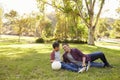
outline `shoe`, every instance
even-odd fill
[[[109,65],[104,65],[104,67],[111,68],[113,68],[113,66]]]
[[[90,61],[89,61],[86,67],[86,71],[88,71],[90,67]]]
[[[84,73],[82,72],[86,71],[86,67],[81,67],[83,68],[79,68],[78,73]]]

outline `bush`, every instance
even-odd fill
[[[37,40],[36,38],[36,43],[44,43],[45,42],[43,38],[38,38]]]
[[[79,40],[58,40],[59,43],[74,43],[79,44],[77,43],[82,44],[86,44],[87,42]]]

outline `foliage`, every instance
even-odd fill
[[[87,41],[87,30],[85,26],[80,19],[81,18],[77,18],[79,17],[75,15],[73,17],[73,13],[72,15],[70,12],[68,16],[65,12],[65,15],[64,13],[60,11],[56,13],[57,22],[56,25],[54,34],[55,38],[63,40],[69,38],[82,40],[80,41]],[[79,24],[80,23],[82,24]]]
[[[99,38],[105,37],[110,38],[120,38],[120,33],[119,35],[120,29],[120,20],[118,19],[105,18],[105,20],[103,17],[101,20],[100,18],[98,25],[97,24],[95,35],[96,35],[96,39]]]
[[[38,37],[51,37],[49,36],[53,35],[52,28],[53,28],[51,22],[48,18],[45,17],[43,20],[43,18],[40,20],[38,20],[37,29],[38,32],[40,36]]]
[[[22,35],[27,36],[25,35],[32,36],[46,38],[50,37],[54,37],[61,40],[66,40],[67,38],[71,38],[72,40],[76,39],[80,41],[87,41],[89,42],[93,40],[94,42],[94,34],[94,30],[93,30],[96,25],[104,3],[104,0],[101,0],[97,1],[100,5],[99,7],[98,14],[94,14],[94,9],[96,1],[95,0],[91,1],[87,0],[84,1],[78,0],[42,0],[36,0],[40,13],[35,14],[34,17],[31,17],[31,14],[22,16],[19,16],[17,12],[13,10],[12,10],[8,13],[5,14],[6,19],[10,20],[9,21],[9,26],[12,27],[12,31],[10,32],[14,32],[14,33],[19,35],[19,42]],[[56,21],[53,26],[53,24],[52,24],[54,20],[49,18],[45,12],[46,9],[47,8],[45,7],[49,5],[55,8],[55,13],[54,13],[56,20]],[[83,1],[85,4],[86,5],[83,5]],[[93,44],[95,43],[91,43],[89,44]],[[90,29],[88,28],[93,27]],[[86,27],[87,25],[88,29]],[[93,34],[92,34],[89,33],[91,33],[93,33]],[[89,34],[88,38],[88,33]],[[90,36],[91,38],[89,39]]]
[[[58,40],[59,43],[69,43],[82,44],[86,44],[88,42],[77,40],[71,40],[65,39],[67,40]]]
[[[113,25],[113,31],[111,33],[111,37],[114,38],[120,38],[120,20],[118,19],[117,21],[116,19]]]
[[[68,37],[68,34],[67,33],[69,31],[68,28],[70,27],[70,25],[73,26],[74,25],[74,27],[77,27],[77,26],[75,26],[77,23],[76,23],[73,21],[74,20],[76,19],[76,17],[78,17],[82,19],[84,23],[88,28],[89,29],[88,35],[89,34],[89,37],[88,37],[88,44],[90,44],[90,45],[94,45],[94,32],[95,30],[94,30],[98,22],[98,21],[101,11],[102,10],[103,6],[105,0],[99,0],[99,1],[96,1],[96,0],[50,0],[49,2],[48,0],[37,0],[38,3],[44,3],[44,8],[45,8],[45,5],[49,5],[53,7],[56,9],[56,12],[62,12],[62,16],[64,16],[64,20],[62,18],[63,22],[60,21],[60,23],[59,23],[59,21],[58,21],[58,25],[57,25],[58,28],[60,28],[61,25],[60,24],[62,24],[63,23],[62,27],[63,26],[63,29],[64,31],[62,33],[57,35],[55,34],[55,36],[57,36],[57,37],[60,36],[60,38],[62,37],[62,38],[65,38],[66,39]],[[98,13],[95,16],[94,9],[96,2],[99,2],[100,6],[98,6],[99,7]],[[72,25],[70,23],[72,23],[72,22],[75,23]],[[85,2],[85,5],[83,5],[83,2]],[[75,18],[72,18],[73,16],[75,16]],[[40,6],[40,4],[37,5]],[[58,20],[61,20],[61,19],[58,19]],[[42,9],[39,7],[40,9]],[[59,27],[58,25],[60,25]],[[57,30],[56,31],[57,32]],[[59,30],[58,31],[59,32]],[[71,18],[71,19],[70,19]],[[80,24],[80,23],[79,24]],[[76,29],[77,30],[77,29]],[[74,30],[73,30],[74,31]],[[67,32],[66,32],[67,31]],[[77,33],[77,32],[76,33]],[[73,36],[73,35],[72,36]]]
[[[112,27],[113,26],[109,23],[111,22],[108,22],[108,19],[100,19],[98,24],[96,28],[96,33],[95,31],[96,35],[96,40],[97,38],[106,37],[104,36],[108,37],[110,37],[106,35],[106,33],[111,31]]]
[[[17,15],[17,12],[12,10],[8,13],[7,13],[3,16],[7,17],[5,18],[9,20],[6,24],[5,22],[6,25],[9,21],[8,27],[9,27],[10,25],[10,29],[10,30],[9,29],[9,28],[8,29],[10,31],[11,31],[10,35],[11,34],[15,34],[20,36],[19,37],[18,41],[20,41],[20,38],[22,35],[27,36],[25,35],[32,36],[30,35],[34,36],[35,30],[36,18],[31,15],[29,16],[25,15],[21,16]]]
[[[16,11],[12,10],[8,13],[5,13],[4,16],[9,22],[11,25],[14,24],[14,20],[17,18],[18,14]]]

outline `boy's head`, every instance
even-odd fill
[[[52,45],[55,51],[59,51],[59,43],[58,42],[54,42]]]

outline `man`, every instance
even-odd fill
[[[63,43],[62,46],[65,52],[63,55],[63,58],[64,62],[70,63],[68,62],[73,63],[74,63],[78,65],[81,65],[82,62],[82,67],[85,67],[86,66],[86,62],[87,64],[90,60],[91,63],[96,60],[99,59],[101,59],[104,64],[103,67],[112,67],[108,62],[105,56],[102,52],[97,52],[90,54],[86,55],[84,54],[79,50],[75,48],[73,48],[71,49],[67,43]]]
[[[51,63],[55,61],[60,61],[62,66],[62,69],[70,70],[71,71],[78,72],[78,73],[82,72],[79,67],[79,66],[73,63],[67,63],[61,62],[60,55],[60,50],[59,52],[60,47],[59,49],[59,43],[58,42],[54,42],[52,45],[53,49],[52,53],[50,55],[50,61]]]

